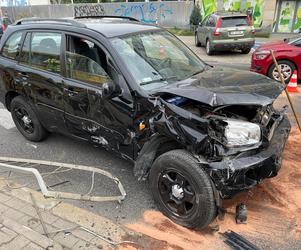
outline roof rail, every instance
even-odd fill
[[[18,20],[13,24],[16,25],[20,25],[28,23],[39,23],[37,22],[44,23],[54,23],[62,25],[67,25],[71,26],[82,27],[80,28],[87,27],[83,24],[78,22],[71,19],[64,19],[56,18],[58,19],[52,18],[38,18],[32,17],[34,18],[25,18]]]
[[[78,19],[91,18],[109,18],[124,19],[137,22],[141,22],[137,19],[132,17],[124,16],[119,16],[115,15],[117,16],[111,15],[97,15],[95,16],[78,16],[74,17],[74,19]]]

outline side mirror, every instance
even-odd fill
[[[109,97],[114,93],[116,89],[116,85],[111,81],[107,82],[102,85],[103,93],[103,97]]]

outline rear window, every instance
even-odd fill
[[[237,16],[239,17],[225,17],[221,19],[221,27],[224,28],[228,27],[245,26],[250,26],[250,23],[247,16],[241,16],[243,17]]]

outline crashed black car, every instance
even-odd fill
[[[0,71],[0,99],[11,113],[17,127],[23,136],[32,141],[40,141],[46,138],[49,132],[57,132],[100,145],[109,150],[134,163],[134,174],[140,180],[149,180],[152,193],[161,211],[174,221],[187,227],[200,228],[207,226],[216,216],[222,200],[231,197],[238,192],[249,189],[264,179],[275,176],[281,166],[281,157],[290,129],[290,124],[283,110],[279,111],[273,108],[273,102],[283,90],[282,85],[264,76],[249,72],[225,68],[212,67],[201,60],[178,39],[160,27],[144,25],[130,18],[102,17],[103,18],[59,19],[27,19],[19,21],[9,27],[1,40]]]

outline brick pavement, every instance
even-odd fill
[[[44,199],[42,195],[35,191],[24,187],[16,188],[7,187],[6,182],[1,179],[0,182],[0,249],[12,249],[16,250],[23,249],[85,249],[89,250],[106,249],[110,249],[114,247],[106,241],[97,236],[99,235],[109,240],[119,242],[128,233],[125,229],[102,217],[58,200],[50,199]],[[30,193],[32,193],[35,199],[48,235],[46,235],[38,215],[36,209],[30,199]],[[94,232],[92,233],[86,231],[85,228]]]

